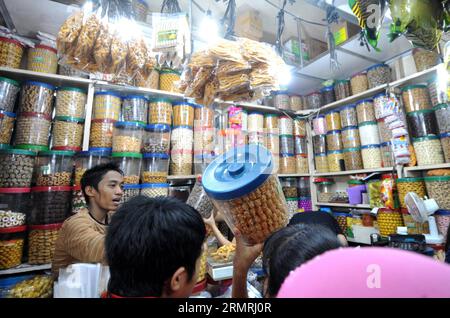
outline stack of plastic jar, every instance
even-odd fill
[[[361,72],[352,76],[350,81],[351,85],[352,96],[363,92],[367,90],[368,90],[369,87],[367,75],[367,72]]]
[[[181,73],[177,71],[168,69],[161,69],[160,74],[159,89],[165,91],[174,92],[178,92],[178,90],[175,83],[179,81],[180,79]]]
[[[356,103],[356,107],[358,123],[360,124],[364,122],[376,121],[373,100],[371,99],[366,99],[360,101]]]
[[[371,122],[366,122],[360,123],[358,127],[359,129],[359,134],[362,146],[377,144],[381,143],[380,142],[378,127],[377,123],[374,120],[373,122],[369,121]]]
[[[363,162],[361,154],[361,148],[357,147],[355,148],[349,148],[343,149],[344,160],[345,168],[347,171],[354,170],[359,170],[363,169]]]
[[[314,154],[326,153],[327,151],[326,135],[316,135],[314,136],[313,137],[313,146]]]
[[[433,108],[435,112],[435,117],[436,117],[439,130],[439,133],[442,134],[449,132],[450,132],[450,104],[440,104]]]
[[[34,172],[34,184],[37,186],[51,187],[56,186],[72,186],[72,176],[75,152],[69,151],[45,151],[43,152],[39,152],[36,162]]]
[[[149,105],[148,118],[148,124],[161,124],[172,125],[172,105],[170,99],[160,98],[156,98],[154,99],[150,99]]]
[[[328,162],[326,153],[318,153],[320,154],[315,154],[314,158],[315,162],[315,166],[317,174],[318,173],[325,173],[329,172]]]
[[[334,88],[333,86],[328,86],[321,89],[321,91],[323,104],[326,105],[333,103],[336,99],[335,95]]]
[[[169,155],[165,154],[148,153],[143,155],[143,161],[141,175],[141,179],[142,183],[166,183],[169,169]]]
[[[125,122],[140,122],[145,124],[147,122],[148,114],[148,100],[146,97],[137,95],[130,95],[123,98],[122,113],[121,120]]]
[[[283,110],[290,110],[290,100],[289,93],[286,91],[275,91],[274,93],[273,91],[274,99],[274,104],[275,108]]]
[[[438,64],[439,64],[440,60],[438,53],[424,49],[420,48],[415,48],[413,51],[413,56],[416,66],[418,72],[420,72],[430,68]]]
[[[172,160],[170,165],[171,175],[189,175],[192,173],[193,153],[193,131],[192,127],[188,126],[175,126],[172,131],[171,138],[171,158]]]
[[[295,174],[296,172],[296,162],[295,157],[293,153],[286,153],[284,154],[280,154],[279,171],[280,174]]]
[[[52,150],[81,151],[81,145],[83,137],[84,125],[84,118],[78,118],[62,116],[56,116],[53,124],[52,139]]]
[[[115,125],[113,137],[113,152],[121,152],[140,153],[142,146],[143,137],[145,125],[143,123],[135,122],[116,122]]]
[[[336,172],[343,171],[344,169],[344,162],[343,151],[341,150],[336,150],[334,151],[328,151],[327,154],[327,159],[329,172]]]
[[[273,155],[278,155],[280,152],[280,139],[278,134],[272,134],[268,133],[270,134],[266,134],[265,139],[265,146],[272,154]]]
[[[402,96],[405,108],[407,113],[431,108],[431,103],[427,86],[425,85],[410,85],[402,88]]]
[[[351,95],[350,92],[350,81],[348,80],[336,80],[335,82],[334,89],[336,100],[340,100],[348,97]]]
[[[108,119],[116,121],[120,119],[122,100],[121,96],[117,93],[108,91],[100,92],[95,93],[94,98],[93,119]]]
[[[85,91],[81,89],[77,88],[67,87],[62,87],[57,89],[56,96],[56,107],[55,105],[56,112],[56,116],[65,116],[79,118],[84,118],[85,114],[85,108],[87,96]]]
[[[382,164],[381,154],[380,149],[380,145],[378,144],[373,144],[371,145],[363,145],[361,148],[361,154],[362,156],[364,169],[370,169],[381,168]]]
[[[170,175],[192,175],[193,159],[193,150],[186,150],[181,149],[177,150],[171,150]]]
[[[290,109],[293,111],[299,111],[303,109],[303,100],[302,96],[293,94],[291,95],[290,96]]]
[[[26,234],[26,225],[22,224],[17,226],[0,227],[0,270],[3,270],[15,267],[22,263],[22,257]],[[3,298],[4,291],[5,286],[2,281],[2,287],[0,290],[0,294]]]
[[[17,121],[16,126],[16,130],[14,143],[16,147],[24,149],[28,149],[36,151],[43,151],[48,149],[50,128],[51,126],[51,117],[48,115],[36,113],[21,113]]]
[[[440,141],[438,136],[427,136],[425,137],[417,138],[413,139],[413,143],[415,154],[416,154],[417,162],[419,166],[436,164],[440,164],[444,163],[444,157],[443,152]]]
[[[431,109],[424,109],[426,110],[421,110],[407,113],[407,120],[410,133],[413,138],[418,138],[427,136],[432,135],[438,135],[438,127],[434,111]]]
[[[341,134],[341,130],[331,130],[333,131],[328,131],[326,137],[326,145],[327,151],[331,151],[342,150],[343,146],[342,143]]]
[[[313,129],[315,134],[318,135],[322,135],[326,134],[327,130],[326,122],[325,117],[324,115],[319,115],[313,119]]]
[[[428,88],[432,105],[434,107],[440,104],[446,103],[449,101],[449,97],[447,91],[447,85],[442,85],[436,76],[433,79],[428,82]]]
[[[91,127],[90,131],[89,144],[90,148],[105,148],[112,149],[113,136],[114,126],[117,121],[110,119],[93,119],[91,122]]]
[[[357,126],[358,122],[357,118],[356,105],[353,104],[342,107],[340,110],[340,117],[341,125],[344,129],[344,127],[353,126]]]
[[[8,112],[14,112],[14,107],[16,102],[17,96],[20,90],[20,86],[18,82],[4,77],[0,77],[0,110]]]
[[[51,47],[43,45],[37,45],[33,48],[30,48],[28,54],[28,62],[27,67],[30,71],[46,73],[53,74],[57,74],[58,62],[57,50]]]
[[[74,185],[77,186],[81,184],[80,182],[83,175],[87,170],[95,166],[106,163],[110,161],[111,153],[111,148],[90,148],[89,151],[80,152],[76,154],[75,161],[75,176]]]
[[[124,176],[123,183],[126,184],[139,184],[141,168],[141,162],[143,155],[139,153],[112,153],[112,161],[118,164],[120,169],[124,172]]]
[[[382,166],[385,167],[392,167],[395,165],[395,161],[393,157],[392,145],[391,142],[385,142],[380,144],[380,148],[382,160]]]
[[[333,110],[329,112],[325,115],[327,130],[327,131],[340,130],[341,128],[341,122],[339,112],[339,110]]]
[[[17,69],[20,68],[21,61],[24,53],[25,47],[22,43],[13,39],[5,38],[0,36],[0,66],[4,67],[13,68]]]
[[[388,84],[391,80],[391,71],[389,66],[385,64],[376,64],[367,69],[367,76],[368,80],[369,88],[372,88],[377,87],[381,85]]]
[[[193,136],[194,140],[194,153],[209,153],[214,152],[215,148],[215,129],[212,127],[194,127],[194,132]],[[262,143],[264,142],[263,135],[262,132],[260,137]]]
[[[323,104],[322,96],[320,92],[312,92],[306,96],[307,100],[308,109],[319,109]]]
[[[193,127],[194,125],[194,107],[196,107],[196,105],[188,102],[175,102],[177,103],[173,103],[172,107],[173,111],[173,125],[176,126],[188,126]]]
[[[342,129],[341,134],[343,148],[355,148],[360,147],[361,143],[360,142],[360,138],[358,126],[347,126]]]
[[[10,144],[14,126],[14,123],[16,118],[16,114],[8,112],[0,111],[0,144],[4,144],[8,145]]]

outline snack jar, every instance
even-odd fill
[[[80,118],[85,118],[85,107],[87,99],[87,95],[85,90],[73,87],[62,87],[57,89],[56,96],[56,107],[55,105],[56,112],[56,116],[64,116]]]
[[[421,72],[427,69],[431,68],[436,65],[440,63],[440,58],[437,52],[424,49],[420,48],[415,48],[413,51],[413,56],[416,66],[418,72]]]
[[[164,196],[168,196],[169,190],[169,184],[165,183],[149,183],[147,184],[142,184],[141,187],[141,195],[147,196],[152,198]]]
[[[361,146],[361,154],[362,156],[364,169],[370,169],[381,168],[382,164],[380,148],[380,144],[374,144],[372,145],[367,145]]]
[[[310,181],[309,177],[299,177],[298,180],[298,189],[299,197],[307,197],[311,195],[310,190]]]
[[[336,102],[336,98],[334,90],[334,86],[327,86],[323,88],[320,91],[322,95],[323,104],[326,105],[333,103],[335,100]]]
[[[351,85],[351,89],[352,95],[355,95],[363,92],[369,89],[368,79],[367,76],[367,72],[361,72],[356,74],[355,74],[351,77],[350,81]]]
[[[428,88],[430,96],[432,106],[434,107],[441,104],[446,103],[449,101],[449,97],[447,91],[447,84],[439,80],[437,76],[435,76],[429,81],[428,82]]]
[[[145,127],[145,131],[143,143],[143,153],[153,153],[168,154],[170,150],[170,132],[171,130],[169,125],[159,124],[150,124]]]
[[[97,165],[106,163],[110,161],[111,153],[111,148],[90,148],[89,151],[85,151],[77,153],[75,157],[75,177],[74,184],[75,186],[79,185],[82,177],[87,170]]]
[[[0,66],[5,67],[17,69],[21,68],[20,67],[22,58],[25,50],[25,46],[20,42],[16,40],[3,37],[0,37]]]
[[[306,96],[307,99],[308,109],[319,109],[323,104],[322,95],[321,93],[316,91],[311,93]]]
[[[378,127],[377,122],[373,121],[369,121],[371,122],[366,122],[360,123],[358,127],[359,129],[359,133],[361,144],[362,146],[374,144],[378,144],[380,143],[380,139]]]
[[[16,118],[16,114],[2,111],[0,111],[0,144],[10,144],[14,126],[14,123]]]
[[[16,132],[14,142],[16,146],[22,145],[37,146],[41,146],[36,149],[44,150],[48,149],[50,129],[51,125],[51,117],[47,115],[43,114],[35,113],[21,113],[17,120],[16,127]]]
[[[236,148],[229,152],[216,158],[208,167],[203,175],[202,182],[205,190],[217,209],[223,212],[226,222],[231,229],[237,228],[240,232],[245,243],[251,245],[263,242],[269,235],[286,225],[288,221],[288,213],[286,201],[278,178],[273,172],[272,156],[265,148],[257,145],[250,145]]]
[[[432,135],[438,135],[438,127],[434,111],[431,109],[423,110],[412,112],[407,113],[407,121],[410,133],[413,138],[418,138],[427,136]]]
[[[443,150],[444,158],[446,163],[450,163],[450,131],[449,133],[441,134],[440,137],[441,145]]]
[[[355,104],[351,104],[343,107],[339,109],[340,113],[340,117],[341,125],[344,128],[350,126],[357,126],[358,122],[357,117],[356,106]]]
[[[280,143],[279,145],[280,139],[278,134],[266,134],[265,137],[265,147],[274,154],[279,154],[280,150]]]
[[[308,152],[307,145],[307,141],[306,137],[301,137],[295,136],[294,142],[295,148],[295,153],[296,155],[303,154],[307,154]]]
[[[321,153],[319,154],[315,154],[314,158],[316,171],[318,173],[325,173],[329,172],[328,162],[326,153]]]
[[[339,172],[344,170],[344,159],[342,150],[337,150],[335,151],[329,151],[327,154],[328,167],[330,172]]]
[[[280,153],[283,154],[293,154],[294,152],[294,139],[292,135],[280,135]]]
[[[424,178],[426,186],[427,191],[429,198],[435,199],[440,209],[450,210],[450,198],[449,194],[450,186],[450,176],[433,176],[431,177],[426,177]]]
[[[282,116],[280,117],[279,118],[279,131],[280,135],[293,135],[294,127],[294,123],[292,119],[288,116]]]
[[[55,245],[62,223],[57,224],[35,225],[29,226],[28,242],[29,240],[28,255],[28,262],[33,265],[48,264],[52,262],[54,253]]]
[[[366,122],[371,122],[376,120],[375,115],[373,99],[365,99],[356,103],[356,107],[358,123],[360,124]]]
[[[114,162],[119,165],[119,168],[123,171],[124,175],[123,182],[125,184],[139,184],[141,168],[141,162],[143,155],[139,153],[133,153],[125,152],[117,153],[113,152],[111,157]]]
[[[247,123],[248,132],[254,132],[263,133],[264,131],[264,116],[262,113],[258,112],[249,112],[247,120],[248,124]]]
[[[296,171],[296,161],[295,157],[293,153],[288,153],[284,154],[282,153],[280,154],[279,165],[279,173],[282,174],[294,174]]]
[[[45,83],[33,81],[27,81],[22,84],[20,101],[19,106],[19,113],[36,113],[43,114],[47,116],[52,116],[53,99],[53,95],[55,90],[55,86]]]
[[[350,82],[351,81],[343,79],[345,80],[336,80],[335,83],[334,88],[336,99],[336,100],[340,100],[350,96]]]
[[[112,143],[113,152],[123,152],[138,153],[141,151],[144,132],[145,124],[138,122],[116,122],[113,135],[113,145]]]
[[[72,117],[60,116],[55,118],[53,125],[52,140],[52,150],[80,151],[82,142],[84,127],[84,118],[78,118]]]
[[[42,187],[65,186],[71,186],[73,165],[74,165],[74,158],[75,152],[71,151],[57,151],[53,150],[51,151],[39,152],[36,162],[35,169],[34,182],[37,186]]]
[[[307,154],[299,154],[295,156],[296,160],[296,173],[299,174],[305,174],[309,173],[309,165],[308,158]]]
[[[333,131],[328,131],[326,137],[326,141],[327,151],[331,151],[342,150],[343,146],[342,143],[341,134],[341,130],[331,130]]]
[[[289,221],[298,211],[299,198],[286,198],[288,210],[289,217]]]
[[[139,184],[124,184],[123,187],[123,194],[121,199],[120,204],[122,204],[126,202],[132,198],[137,196],[140,195],[141,191],[141,185]]]
[[[324,178],[318,178],[313,181],[317,184],[317,194],[318,202],[326,202],[324,203],[330,202],[334,192],[332,189],[333,184],[334,186],[334,182],[332,179]]]
[[[275,134],[279,134],[279,119],[278,115],[274,114],[265,114],[264,117],[264,128],[266,133]]]
[[[314,154],[326,153],[327,150],[326,135],[316,135],[312,137]]]
[[[273,91],[274,99],[274,104],[275,108],[285,110],[291,110],[290,106],[290,102],[289,93],[286,91],[275,91],[274,93]]]
[[[338,130],[342,129],[341,128],[341,122],[339,112],[339,110],[333,110],[325,114],[327,131]]]
[[[367,75],[369,86],[369,88],[374,88],[381,85],[388,84],[391,80],[391,71],[390,67],[386,64],[377,64],[372,66],[367,69]]]
[[[446,241],[447,237],[448,230],[450,223],[450,211],[448,210],[439,210],[434,213],[438,229],[438,232],[444,237],[444,241]]]
[[[68,186],[54,186],[52,187],[33,187],[31,191],[32,191],[33,206],[29,220],[29,223],[35,225],[62,223],[69,216],[71,205],[72,187]]]
[[[435,116],[437,121],[440,135],[445,133],[450,132],[450,104],[440,104],[433,108],[435,112]]]
[[[302,96],[298,95],[291,94],[290,97],[290,109],[293,111],[299,111],[303,109],[303,101]]]
[[[160,70],[160,76],[159,89],[165,91],[174,92],[178,92],[178,88],[176,87],[176,83],[181,80],[180,79],[181,73],[177,71],[169,69],[164,69]]]
[[[36,152],[19,149],[4,149],[0,151],[0,188],[27,188],[31,186],[36,155]]]
[[[123,98],[122,111],[122,121],[127,122],[135,122],[146,123],[148,118],[148,100],[146,97],[138,95],[129,95]]]
[[[341,134],[343,148],[355,148],[360,147],[361,143],[360,142],[360,138],[358,126],[347,126],[342,129]]]
[[[81,189],[81,185],[76,185],[73,187],[72,194],[72,203],[71,208],[72,206],[71,213],[75,214],[83,210],[88,208],[85,198]]]
[[[294,120],[294,136],[306,137],[306,130],[307,120],[303,118],[299,117],[296,117]]]
[[[0,279],[0,298],[51,298],[53,293],[53,278],[49,275],[37,275],[30,274],[26,275],[16,276]]]
[[[193,139],[194,135],[193,128],[190,126],[173,126],[172,132],[171,135],[171,149],[172,151],[181,150],[187,150],[192,151],[193,147]]]
[[[43,45],[37,45],[33,48],[30,48],[28,52],[28,60],[27,69],[31,71],[38,72],[53,74],[57,74],[58,62],[57,50],[51,47]]]
[[[161,124],[172,125],[172,104],[170,99],[164,98],[154,98],[149,100],[148,123],[151,124]]]
[[[430,99],[428,89],[426,85],[409,85],[402,88],[402,96],[405,108],[407,113],[432,108]]]
[[[315,134],[318,135],[322,135],[326,134],[327,130],[327,127],[325,117],[324,115],[319,115],[313,119],[313,129]]]
[[[395,165],[395,160],[393,156],[392,145],[392,143],[390,142],[380,143],[380,148],[382,160],[382,166],[385,167],[394,167]]]
[[[292,178],[288,177],[290,178],[281,178],[280,181],[282,186],[282,190],[284,194],[285,198],[296,198],[298,197],[297,184],[296,178]]]
[[[203,105],[196,104],[195,106],[194,113],[194,129],[197,128],[214,128],[214,111],[212,108],[203,106]]]
[[[359,170],[363,169],[363,162],[361,154],[361,149],[360,147],[356,147],[354,148],[349,148],[343,149],[344,160],[345,168],[347,171],[352,170]]]
[[[142,183],[166,183],[169,169],[169,155],[167,154],[151,153],[147,153],[143,155],[143,162],[142,166],[141,177]]]
[[[385,208],[379,208],[377,215],[377,220],[379,227],[380,235],[386,237],[392,234],[397,234],[397,227],[400,227],[404,225],[402,216],[399,211],[392,210]]]
[[[413,138],[413,145],[417,160],[419,166],[427,165],[440,164],[444,163],[444,157],[442,147],[438,136],[426,136],[419,138]]]
[[[400,199],[400,204],[402,208],[406,208],[405,201],[405,197],[408,192],[413,192],[417,194],[420,198],[424,198],[426,195],[426,189],[425,185],[424,180],[423,178],[397,178],[399,179],[396,179],[399,201]]]
[[[18,226],[4,228],[0,228],[0,270],[3,270],[15,267],[22,263],[22,258],[24,245],[26,234],[26,225],[22,225]]]
[[[18,82],[8,78],[0,77],[0,110],[8,112],[13,112],[17,97],[20,90],[20,85]]]
[[[113,137],[114,126],[117,121],[110,119],[93,119],[91,122],[91,126],[89,144],[89,148],[107,148],[112,149]]]
[[[3,211],[0,211],[0,228],[11,227],[25,225],[27,218],[32,207],[31,194],[31,188],[0,188],[0,206]]]
[[[384,92],[382,93],[377,94],[373,97],[374,105],[374,109],[376,120],[386,117],[387,108],[386,110],[389,100],[389,96]]]
[[[170,171],[170,175],[179,175],[184,176],[192,174],[193,162],[193,150],[186,150],[180,149],[178,150],[172,150],[171,153]]]
[[[107,91],[103,91],[101,92],[96,92],[94,95],[94,99],[93,114],[92,119],[108,119],[116,121],[120,119],[121,108],[122,102],[122,98],[120,94],[115,92]]]
[[[186,126],[193,127],[194,125],[194,108],[198,105],[184,101],[181,102],[176,102],[172,104],[173,114],[173,125],[176,126]]]

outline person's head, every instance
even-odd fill
[[[450,249],[450,225],[447,230],[447,239],[445,247],[445,251],[449,251]]]
[[[123,193],[122,189],[123,179],[123,172],[115,163],[106,163],[95,166],[84,173],[81,179],[81,188],[87,203],[91,208],[95,207],[105,211],[105,212],[118,210]]]
[[[105,241],[107,259],[110,269],[111,276],[108,288],[109,292],[124,297],[189,297],[196,282],[203,242],[205,238],[206,230],[202,217],[197,210],[174,198],[168,197],[149,198],[144,196],[137,196],[122,205],[112,218]]]
[[[339,240],[331,230],[321,225],[307,224],[296,224],[281,229],[273,234],[265,241],[263,251],[263,267],[267,275],[264,288],[264,293],[266,297],[275,297],[285,279],[292,270],[321,254],[329,250],[341,247]]]

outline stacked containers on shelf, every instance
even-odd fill
[[[342,129],[343,128],[350,126],[357,126],[358,124],[356,108],[356,104],[352,104],[344,106],[343,107],[339,109],[340,119]]]
[[[306,131],[306,127],[307,123],[306,119],[298,117],[294,119],[294,148],[296,159],[296,173],[300,174],[305,173],[309,173],[308,152],[307,148]]]
[[[361,156],[364,169],[373,169],[382,167],[382,161],[380,145],[380,137],[375,115],[374,103],[372,99],[365,99],[356,103],[356,108],[361,148]],[[350,157],[348,160],[351,165],[355,164],[356,165],[359,158],[356,158],[356,154],[349,151],[345,153],[349,158],[350,154],[355,155],[354,162],[350,163]]]
[[[420,198],[424,198],[426,195],[426,188],[425,183],[423,178],[398,178],[396,181],[398,191],[398,195],[400,203],[401,208],[406,208],[405,201],[405,197],[408,192],[413,192],[417,194]]]
[[[326,144],[327,156],[326,158],[329,172],[337,172],[343,170],[343,153],[342,151],[343,147],[341,133],[341,119],[339,110],[332,110],[325,115],[327,129],[326,140]],[[320,162],[323,159],[320,157],[316,159]]]
[[[274,104],[275,108],[283,110],[291,110],[290,105],[290,100],[289,93],[286,91],[275,91],[274,93],[273,91],[274,100]]]
[[[146,97],[138,95],[130,95],[123,98],[122,110],[121,115],[121,121],[128,122],[138,122],[146,124],[148,119],[148,100]]]
[[[323,102],[321,93],[316,91],[317,92],[313,92],[307,95],[306,96],[308,109],[319,109],[322,105],[323,107]]]
[[[142,146],[145,124],[138,122],[116,122],[113,134],[112,152],[140,153]]]
[[[313,146],[314,152],[315,168],[317,173],[324,173],[329,172],[328,162],[326,153],[327,151],[326,135],[317,135],[313,136]]]
[[[143,162],[142,166],[141,179],[143,184],[156,184],[167,183],[167,178],[169,170],[169,154],[151,153],[147,153],[143,155]]]
[[[167,183],[142,183],[141,186],[140,190],[140,194],[143,195],[153,198],[163,196],[168,196],[169,192],[169,184]]]
[[[377,64],[372,66],[367,69],[367,76],[369,87],[370,88],[372,88],[377,87],[381,85],[388,84],[391,80],[391,71],[389,66],[385,64]]]
[[[211,108],[200,105],[195,105],[194,114],[194,174],[202,174],[207,165],[215,159],[215,140],[214,117],[214,112]]]
[[[28,240],[29,244],[28,255],[28,263],[33,265],[48,264],[52,262],[55,244],[58,237],[59,231],[63,223],[53,223],[55,224],[37,225],[33,225],[29,226],[29,231]],[[39,189],[35,189],[36,195],[37,195],[39,191],[48,191],[44,188],[43,190]]]
[[[340,100],[348,97],[351,95],[350,92],[350,82],[351,81],[343,79],[345,80],[336,80],[335,82],[334,89],[336,100]]]
[[[369,89],[369,85],[367,76],[367,72],[361,72],[356,74],[355,74],[351,77],[350,81],[351,87],[351,91],[352,95],[355,95],[363,92]]]
[[[173,128],[171,136],[171,160],[170,167],[171,175],[191,175],[193,166],[193,143],[194,133],[193,129],[194,123],[194,116],[195,112],[194,110],[195,104],[189,103],[184,101],[182,102],[173,103]]]
[[[280,150],[279,143],[279,119],[278,115],[274,114],[264,114],[264,121],[265,143],[265,147],[271,152],[274,165],[274,173],[277,173],[279,168],[279,154]]]
[[[288,116],[281,116],[279,119],[280,143],[280,165],[279,174],[294,174],[296,171],[296,161],[294,151],[294,140],[293,136],[294,130],[294,121]]]
[[[67,117],[84,118],[85,116],[85,107],[87,98],[86,91],[82,89],[70,87],[59,87],[56,92],[55,115],[56,117],[63,116]]]
[[[435,199],[440,209],[450,210],[450,198],[449,194],[450,184],[450,176],[432,176],[424,178],[427,191],[429,197]]]
[[[289,96],[290,100],[290,109],[293,111],[299,111],[303,109],[304,109],[303,100],[303,96],[294,94],[292,94]]]
[[[143,154],[147,153],[170,154],[170,139],[171,129],[170,125],[164,124],[150,124],[145,127],[145,131],[143,141]]]
[[[120,204],[122,204],[126,202],[132,198],[136,196],[140,195],[141,191],[141,185],[139,184],[124,184],[123,187],[123,194],[121,199]]]
[[[432,51],[420,48],[415,48],[413,51],[413,56],[416,67],[418,72],[421,72],[427,69],[431,68],[436,65],[440,62],[440,58],[438,53],[436,51]]]
[[[437,76],[435,76],[429,81],[428,82],[428,87],[431,103],[434,108],[438,105],[446,103],[449,101],[449,97],[447,91],[447,84],[441,81],[440,82]]]
[[[386,208],[382,208],[378,210],[377,219],[381,236],[385,237],[391,234],[397,234],[397,227],[404,225],[402,216],[400,212],[396,210],[391,210]]]
[[[10,68],[19,69],[25,49],[25,45],[18,41],[10,38],[0,37],[0,53],[1,51],[0,59],[0,66]]]
[[[165,98],[154,98],[150,99],[149,103],[148,120],[148,124],[159,124],[172,125],[172,104],[170,100]]]
[[[281,180],[282,190],[286,199],[289,215],[289,219],[293,217],[294,214],[298,212],[298,195],[297,182],[296,178],[282,178]]]
[[[27,69],[31,71],[38,72],[53,74],[57,74],[58,64],[58,58],[56,49],[48,46],[42,45],[36,45],[34,48],[30,48],[28,52],[28,58]]]

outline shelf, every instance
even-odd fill
[[[438,169],[450,169],[450,163],[443,163],[445,164],[430,165],[424,166],[406,167],[405,168],[405,172],[416,171],[420,171]]]
[[[197,177],[197,175],[185,175],[183,176],[168,176],[168,180],[183,180],[196,179]],[[308,177],[311,175],[307,174],[279,174],[276,176],[281,177]]]
[[[147,88],[140,87],[126,86],[116,84],[112,84],[107,82],[98,80],[94,80],[94,86],[103,90],[112,90],[119,93],[133,95],[133,94],[144,95],[152,97],[163,97],[168,98],[175,101],[184,100],[185,98],[183,94],[164,91]]]
[[[186,175],[184,176],[168,176],[168,180],[183,180],[196,179],[197,177],[197,175]]]
[[[37,265],[22,264],[14,268],[0,271],[0,275],[5,275],[22,273],[29,272],[45,270],[47,270],[51,269],[51,264]]]
[[[356,174],[367,174],[379,172],[388,172],[393,171],[394,167],[385,167],[387,168],[367,169],[360,170],[340,171],[342,172],[317,173],[313,174],[314,177],[327,176],[340,176]]]
[[[308,177],[311,175],[309,174],[278,174],[278,177]]]
[[[310,114],[315,112],[317,110],[305,110],[296,112],[288,110],[283,110],[279,109],[269,106],[261,105],[253,103],[241,102],[231,102],[225,101],[217,100],[215,101],[219,104],[232,106],[233,105],[239,106],[247,110],[252,111],[258,111],[267,113],[271,113],[283,115],[288,115],[292,117],[298,115],[302,115],[306,116]]]
[[[317,205],[320,206],[324,206],[339,207],[352,208],[356,208],[369,209],[371,205],[367,204],[361,204],[353,205],[346,203],[327,203],[317,202]]]

